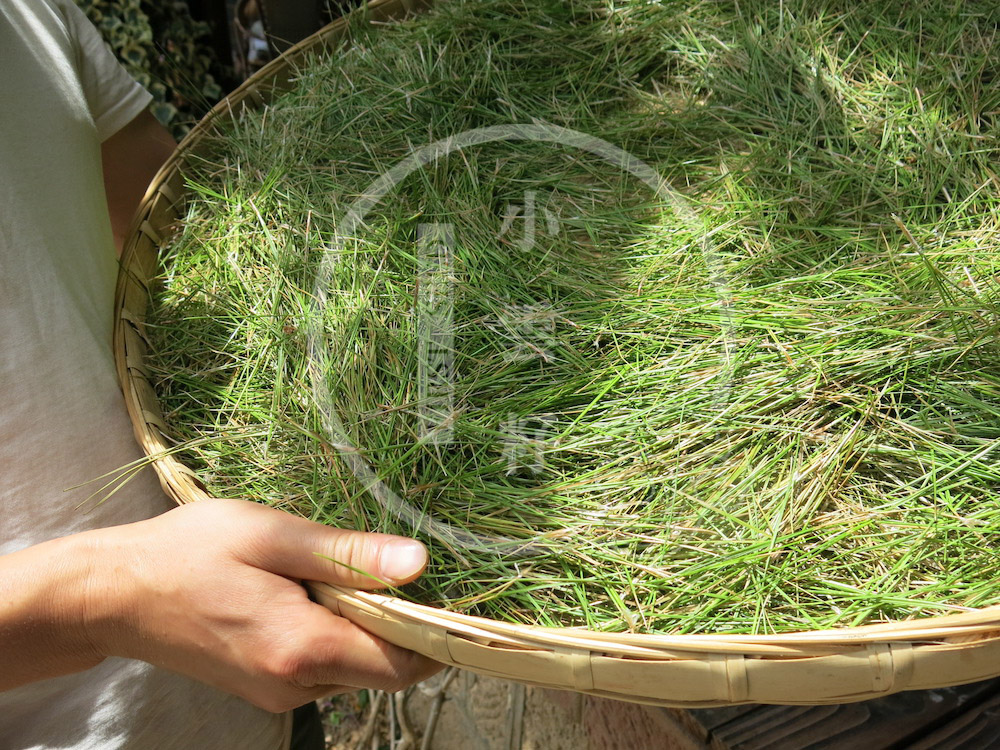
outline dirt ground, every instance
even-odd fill
[[[706,746],[697,729],[683,713],[531,687],[461,671],[447,670],[432,679],[394,697],[380,693],[347,695],[321,704],[327,720],[328,748],[332,750],[703,750]]]

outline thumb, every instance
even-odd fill
[[[356,588],[373,589],[388,585],[401,585],[418,577],[427,565],[427,550],[420,542],[405,537],[340,529],[296,517],[282,511],[247,502],[245,532],[250,536],[240,555],[244,562],[277,574],[298,579],[314,580]]]
[[[329,536],[328,544],[333,546],[331,553],[316,552],[315,556],[323,563],[329,563],[332,567],[318,572],[313,579],[360,588],[379,588],[386,584],[397,585],[412,581],[422,573],[426,566],[428,558],[425,547],[416,540],[391,535],[339,530]]]

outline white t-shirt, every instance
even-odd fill
[[[150,98],[119,66],[82,13],[68,0],[0,0],[0,385],[0,554],[81,530],[139,520],[165,511],[171,505],[148,470],[104,504],[83,503],[97,485],[68,490],[139,457],[115,374],[111,349],[114,287],[117,269],[101,173],[100,144],[147,107]],[[137,661],[110,658],[93,669],[0,693],[0,747],[9,750],[32,748],[274,750],[288,745],[290,714],[275,716],[215,689]]]

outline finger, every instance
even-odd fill
[[[247,522],[242,528],[246,537],[237,548],[245,562],[278,574],[299,579],[313,579],[352,587],[369,589],[409,582],[421,574],[427,563],[427,552],[423,545],[415,540],[395,535],[368,533],[334,528],[292,516],[281,511],[253,504],[255,509],[247,515]]]
[[[393,692],[426,678],[437,672],[443,666],[423,656],[384,641],[318,605],[314,605],[296,629],[297,637],[292,638],[285,653],[279,649],[274,655],[274,666],[279,676],[287,682],[305,690],[312,690],[324,686],[343,686],[355,689],[364,688],[378,689]]]

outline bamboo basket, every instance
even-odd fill
[[[448,612],[369,592],[355,591],[315,582],[310,584],[317,601],[381,638],[450,665],[527,684],[574,691],[640,703],[681,707],[703,707],[746,703],[825,704],[859,701],[900,691],[963,684],[1000,675],[1000,606],[965,613],[871,626],[766,636],[605,634],[578,629],[529,627]],[[185,199],[182,172],[186,155],[196,150],[204,134],[219,120],[237,116],[243,109],[260,107],[287,85],[293,64],[307,51],[344,43],[349,31],[343,19],[326,27],[265,67],[215,107],[187,136],[153,181],[137,213],[124,251],[116,295],[114,345],[118,372],[137,439],[152,461],[166,493],[179,503],[193,502],[210,496],[194,472],[168,453],[172,445],[143,362],[148,345],[143,327],[158,250],[183,214]],[[431,0],[373,0],[365,10],[369,23],[397,20],[426,9]]]

